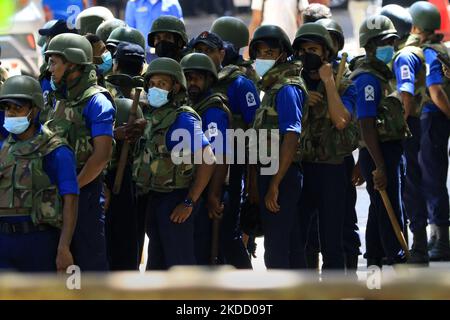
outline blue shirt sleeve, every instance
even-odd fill
[[[174,147],[180,143],[182,143],[183,149],[190,149],[191,152],[194,153],[198,150],[203,148],[209,145],[209,142],[203,132],[201,122],[195,117],[191,114],[186,112],[182,112],[171,126],[167,132],[166,137],[166,145],[168,150],[171,151]],[[183,135],[171,137],[176,129],[180,129],[184,130]],[[186,141],[185,137],[190,139]]]
[[[381,86],[379,81],[374,75],[367,73],[363,73],[355,78],[354,81],[357,91],[357,100],[356,104],[357,116],[358,119],[368,118],[372,118],[376,117],[377,113],[377,108],[381,100]]]
[[[301,134],[301,125],[303,105],[305,100],[304,92],[299,88],[295,86],[291,85],[286,85],[280,89],[276,97],[276,106],[278,114],[280,134],[284,134],[289,131]]]
[[[113,125],[115,117],[115,109],[110,100],[103,94],[100,93],[93,96],[90,100],[88,104],[83,111],[83,116],[86,122],[86,126],[90,129],[92,138],[100,136],[109,136],[113,137]]]
[[[136,28],[135,9],[136,9],[135,5],[135,1],[128,1],[126,6],[125,15],[125,22],[126,22],[128,26],[135,28]]]
[[[397,84],[397,88],[398,92],[407,92],[414,96],[416,74],[420,69],[422,64],[420,60],[416,55],[411,52],[402,52],[397,58],[394,63],[393,70],[396,77]]]
[[[232,114],[241,114],[245,123],[249,124],[254,121],[255,114],[260,105],[260,101],[258,93],[256,88],[253,82],[243,76],[239,76],[229,87],[227,91],[227,95],[229,99],[230,106]]]
[[[341,100],[348,112],[353,116],[355,115],[356,109],[357,90],[354,84],[351,84],[344,92],[341,97]]]
[[[219,108],[212,107],[205,112],[202,117],[202,128],[204,132],[206,137],[209,141],[212,147],[215,154],[221,154],[225,155],[228,149],[227,146],[227,140],[226,131],[229,127],[229,121],[227,113]]]
[[[66,146],[61,146],[56,149],[44,157],[43,169],[49,177],[52,184],[54,184],[58,187],[59,193],[62,196],[68,194],[79,194],[79,188],[77,180],[75,157],[71,149]]]
[[[8,137],[9,133],[4,127],[4,121],[5,115],[3,110],[0,110],[0,133],[1,137],[0,138],[5,139]]]
[[[443,84],[443,78],[442,65],[438,59],[437,58],[437,52],[434,50],[430,48],[425,48],[424,51],[425,60],[426,64],[426,83],[427,87],[428,87],[432,85]]]

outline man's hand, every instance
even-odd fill
[[[362,176],[359,163],[357,163],[354,167],[352,173],[352,183],[354,187],[362,185],[365,181],[364,177]]]
[[[170,216],[170,220],[175,223],[182,223],[186,221],[192,213],[193,209],[192,207],[188,207],[181,203],[175,208]]]
[[[333,69],[330,63],[325,63],[318,69],[320,78],[323,82],[326,82],[334,79]]]
[[[221,199],[215,196],[211,195],[208,198],[208,206],[207,204],[208,210],[208,215],[210,219],[218,219],[222,218],[223,213],[224,209],[224,205],[221,201]]]
[[[267,193],[265,197],[265,203],[266,207],[270,212],[275,213],[279,212],[280,208],[278,201],[279,190],[278,186],[275,186],[271,184]]]
[[[387,179],[386,175],[385,170],[381,168],[378,168],[372,172],[373,176],[373,178],[374,188],[379,191],[385,190],[387,187]]]
[[[316,91],[309,91],[308,94],[307,106],[311,106],[315,105],[321,101],[323,100],[323,95]]]
[[[70,251],[69,247],[59,247],[57,253],[56,259],[56,263],[57,271],[60,272],[66,272],[67,268],[72,265],[74,264],[73,256],[72,255]]]
[[[148,122],[144,119],[136,119],[134,123],[125,125],[125,135],[124,139],[128,142],[131,143],[135,143],[144,133],[147,123]]]

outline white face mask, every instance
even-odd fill
[[[255,69],[259,76],[262,77],[275,65],[276,61],[277,60],[272,60],[256,59],[255,62]]]
[[[155,108],[158,108],[168,103],[168,97],[169,91],[164,90],[156,87],[153,87],[148,90],[147,98],[150,105]]]
[[[27,116],[21,117],[6,117],[5,115],[4,124],[4,128],[9,132],[16,135],[21,134],[27,130],[30,124],[30,120],[28,118],[31,113],[31,110],[30,112]]]

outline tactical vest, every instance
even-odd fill
[[[255,72],[257,71],[252,67],[253,61],[246,61],[242,59],[240,59],[236,64],[245,75],[246,77],[252,81],[255,85],[256,86],[260,79],[259,75]]]
[[[288,62],[275,66],[265,74],[259,84],[261,90],[265,93],[260,106],[256,112],[253,128],[257,130],[258,139],[257,140],[259,145],[260,135],[259,129],[267,129],[267,141],[266,146],[268,155],[271,155],[271,141],[275,138],[271,136],[271,129],[275,129],[279,131],[279,124],[277,108],[284,106],[277,106],[276,99],[278,93],[285,85],[292,85],[297,87],[307,94],[306,86],[300,76],[302,66],[300,61],[296,61],[294,62]],[[301,158],[301,150],[299,147],[293,161],[294,162],[299,162]],[[282,137],[279,138],[279,148],[281,147]],[[258,146],[260,150],[262,146]]]
[[[420,59],[422,66],[418,73],[415,75],[414,90],[415,109],[411,111],[410,116],[416,117],[420,117],[423,105],[426,95],[426,83],[425,81],[426,77],[426,73],[425,60],[423,52],[421,48],[414,45],[407,45],[396,52],[392,60],[393,63],[401,53],[412,53]],[[391,86],[396,89],[397,83],[396,78],[391,79]]]
[[[232,65],[228,65],[221,70],[218,75],[218,82],[213,86],[212,90],[216,93],[220,93],[227,96],[227,91],[229,86],[240,76],[246,77],[246,74],[238,66]],[[239,113],[232,113],[233,119],[233,129],[239,129],[237,128],[243,129],[247,128],[247,125],[243,119],[242,115]]]
[[[444,44],[440,43],[426,43],[422,45],[422,50],[429,48],[447,57],[447,59],[450,59],[447,49]],[[449,97],[450,99],[450,81],[447,77],[443,76],[443,82],[442,86],[448,98]],[[425,97],[422,101],[423,105],[431,103],[433,103],[430,95],[428,90],[426,90],[425,93]]]
[[[86,128],[85,120],[83,116],[83,111],[90,99],[97,94],[104,94],[111,102],[114,106],[114,102],[108,91],[104,88],[96,85],[96,77],[93,82],[91,74],[88,80],[85,76],[81,77],[79,88],[77,87],[78,95],[73,94],[73,98],[66,100],[62,99],[57,102],[55,108],[49,111],[49,121],[45,124],[53,131],[60,136],[66,139],[74,151],[76,159],[77,168],[82,168],[93,152],[93,147],[90,129]]]
[[[411,136],[408,126],[404,118],[404,112],[402,104],[397,92],[393,90],[389,82],[392,78],[392,74],[388,68],[381,62],[380,62],[363,58],[357,61],[350,78],[352,80],[362,73],[369,73],[377,77],[380,82],[381,88],[381,99],[379,105],[377,106],[376,127],[378,134],[378,139],[382,142],[402,140]],[[385,71],[383,67],[386,67]]]
[[[185,164],[175,165],[171,158],[171,152],[167,149],[166,142],[166,135],[170,127],[175,121],[179,114],[183,112],[187,112],[193,115],[200,121],[200,116],[190,107],[186,106],[176,107],[173,103],[156,109],[151,109],[149,117],[150,120],[143,137],[137,146],[137,155],[133,164],[133,178],[138,188],[138,193],[144,194],[151,190],[161,192],[170,192],[176,189],[184,189],[189,187],[193,179],[194,169],[193,161],[189,164]]]
[[[228,98],[224,95],[220,93],[213,93],[213,94],[207,97],[201,101],[197,104],[196,104],[191,107],[202,117],[205,112],[209,109],[213,107],[221,109],[223,111],[227,114],[230,125],[231,126],[232,126],[232,122],[233,120],[231,112],[229,108],[228,107]]]
[[[327,94],[323,82],[320,82],[316,91],[320,93],[324,97],[322,101],[314,105],[305,105],[303,110],[302,125],[302,131],[300,141],[300,148],[302,151],[302,160],[306,162],[338,164],[342,163],[345,157],[352,153],[358,146],[360,134],[359,133],[359,127],[356,121],[351,121],[345,129],[339,130],[335,127],[330,117],[328,109]],[[341,97],[347,89],[352,83],[352,81],[342,78],[338,92]]]
[[[42,131],[29,140],[23,141],[16,141],[11,134],[4,143],[0,153],[0,216],[7,216],[30,215],[34,224],[49,224],[56,227],[61,227],[62,223],[62,202],[56,186],[51,183],[50,179],[43,169],[43,161],[44,157],[59,147],[67,144],[63,140],[57,136],[44,126],[42,126]]]

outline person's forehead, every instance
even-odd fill
[[[163,74],[155,74],[150,77],[151,82],[152,81],[170,81],[171,77],[169,75]]]
[[[308,41],[306,41],[301,43],[300,42],[300,47],[304,49],[313,48],[321,49],[321,45],[317,43]]]
[[[204,77],[204,73],[200,71],[196,70],[190,70],[185,73],[186,77],[191,78],[202,78]]]
[[[218,49],[207,45],[208,44],[202,43],[197,43],[194,48],[198,50],[206,50],[215,51]]]

